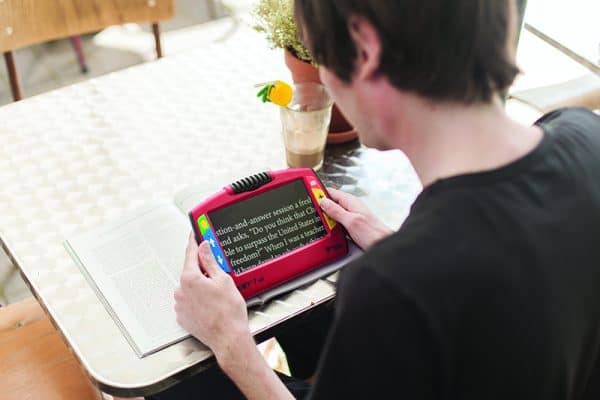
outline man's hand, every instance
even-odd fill
[[[174,295],[176,303],[175,308],[178,324],[210,348],[218,360],[231,356],[236,343],[252,340],[248,325],[248,320],[246,303],[235,285],[232,278],[219,267],[212,253],[208,242],[203,242],[199,247],[196,243],[194,237],[190,235],[182,274],[180,280],[180,286],[175,291]]]
[[[249,330],[246,303],[236,287],[232,278],[219,267],[212,253],[208,242],[203,242],[199,247],[196,243],[194,237],[190,234],[183,270],[180,281],[180,286],[175,291],[177,323],[211,349],[215,355],[220,366],[249,400],[293,400],[293,397],[286,387],[269,366],[259,351]]]
[[[379,220],[368,208],[364,203],[354,196],[332,188],[326,188],[335,202],[325,198],[320,203],[322,210],[332,218],[344,226],[355,243],[365,251],[377,242],[393,233],[393,231]]]

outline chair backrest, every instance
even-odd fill
[[[129,23],[156,22],[172,17],[174,11],[173,0],[0,0],[0,52],[5,52],[45,41],[83,34],[103,29],[108,26]]]

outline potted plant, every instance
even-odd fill
[[[273,48],[280,48],[284,50],[284,61],[291,72],[293,83],[308,82],[316,82],[321,83],[317,69],[308,50],[299,39],[293,13],[293,0],[259,0],[253,11],[255,21],[254,30],[265,34],[267,40]],[[327,143],[340,143],[352,140],[357,137],[357,133],[334,104],[331,119]]]

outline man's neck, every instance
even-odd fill
[[[495,169],[508,164],[522,157],[534,149],[542,139],[543,134],[540,128],[523,126],[513,121],[506,115],[500,102],[484,105],[434,104],[413,96],[409,100],[404,102],[404,113],[391,125],[392,132],[400,132],[392,140],[392,147],[401,149],[411,161],[424,187],[440,179],[462,174],[479,172]]]

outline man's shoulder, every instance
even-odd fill
[[[550,112],[544,115],[535,122],[535,125],[542,127],[548,133],[552,136],[561,136],[575,133],[578,134],[589,135],[600,143],[600,116],[587,108],[577,107],[571,107],[569,108],[561,108]]]
[[[581,107],[567,107],[561,108],[546,113],[535,122],[536,125],[554,123],[584,121],[592,123],[600,123],[600,116],[587,108]]]

